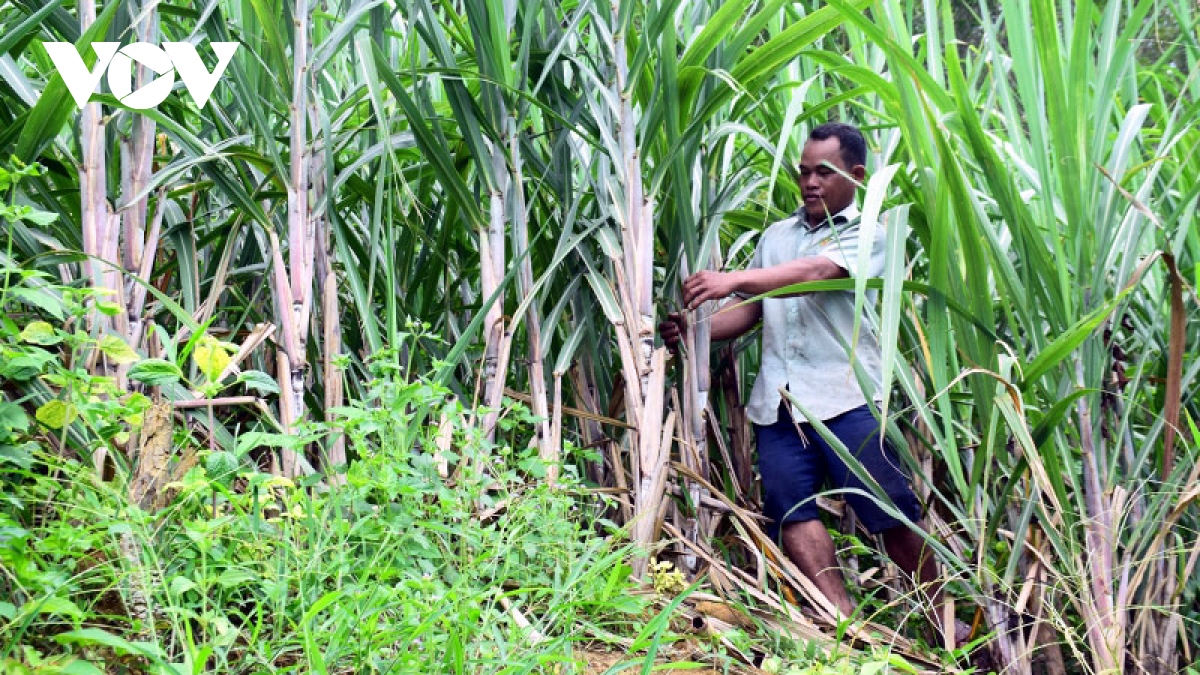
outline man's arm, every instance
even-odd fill
[[[830,259],[820,256],[808,256],[775,266],[728,272],[703,271],[689,276],[683,283],[684,304],[691,310],[708,300],[720,299],[736,293],[754,296],[799,283],[848,277],[848,272]],[[714,315],[713,336],[717,335],[716,317]],[[761,306],[757,311],[761,317]]]
[[[710,317],[710,333],[711,339],[720,341],[732,339],[740,336],[750,330],[762,319],[762,305],[761,301],[745,303],[735,299],[725,303],[715,312]]]

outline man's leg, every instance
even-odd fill
[[[942,584],[939,582],[936,564],[932,554],[921,535],[904,525],[899,525],[886,529],[881,533],[886,551],[894,563],[919,585],[923,594],[931,599],[940,597]],[[917,526],[924,530],[923,520],[916,522]]]
[[[828,531],[820,519],[785,523],[782,528],[782,541],[787,554],[805,576],[813,580],[817,587],[845,617],[851,616],[855,608],[848,594],[842,573],[837,563],[834,543]]]
[[[913,580],[919,594],[919,602],[929,608],[928,617],[931,626],[935,626],[943,640],[948,633],[953,639],[948,646],[952,648],[959,646],[969,638],[970,627],[954,620],[953,616],[946,617],[947,609],[943,592],[944,581],[939,578],[937,566],[932,551],[919,533],[903,525],[899,525],[885,530],[881,533],[887,554],[900,569]],[[918,527],[925,531],[924,521],[915,522]],[[954,627],[947,631],[946,620]]]
[[[887,554],[916,584],[920,594],[918,599],[932,625],[941,628],[943,624],[942,614],[944,606],[941,581],[933,554],[921,534],[881,508],[874,499],[851,492],[845,497],[869,532],[881,534]],[[924,530],[920,504],[909,483],[908,477],[891,446],[879,438],[880,425],[868,408],[864,406],[825,422],[831,430],[883,490],[894,506],[908,519]],[[827,444],[823,444],[832,483],[837,487],[850,488],[868,493],[873,492]],[[949,642],[959,643],[966,636],[952,629]]]
[[[764,515],[769,518],[768,535],[780,543],[783,551],[844,616],[850,616],[854,609],[845,587],[841,572],[838,568],[833,541],[820,519],[814,496],[825,478],[826,471],[824,455],[810,440],[817,434],[807,425],[803,425],[804,436],[799,435],[787,406],[781,403],[776,423],[769,425],[755,425],[759,456],[759,472],[762,478]]]

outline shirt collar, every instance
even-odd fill
[[[803,227],[808,231],[816,231],[827,225],[831,220],[834,225],[842,225],[860,218],[860,213],[856,203],[852,202],[846,207],[833,215],[831,219],[826,220],[816,227],[809,227],[808,224],[804,207],[802,206],[797,213],[797,224]]]

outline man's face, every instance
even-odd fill
[[[854,202],[856,184],[833,167],[851,176],[857,181],[861,181],[866,174],[863,165],[847,166],[842,157],[840,140],[835,136],[821,140],[809,139],[804,146],[801,159],[799,185],[801,189],[804,205],[810,224],[815,225],[822,223],[830,216],[836,214]]]

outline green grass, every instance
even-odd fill
[[[574,648],[585,640],[598,640],[646,617],[653,596],[630,595],[626,548],[598,532],[588,501],[568,474],[556,490],[537,479],[544,470],[534,452],[484,443],[461,422],[462,411],[446,401],[446,392],[421,380],[408,384],[384,374],[373,406],[352,406],[343,421],[358,457],[338,490],[319,490],[219,462],[219,454],[184,442],[177,448],[203,458],[175,484],[162,488],[174,495],[165,508],[148,513],[129,501],[121,480],[101,483],[91,469],[36,448],[0,466],[5,498],[0,510],[0,582],[9,601],[0,604],[0,661],[8,672],[88,672],[102,672],[67,662],[72,657],[117,672],[199,673],[354,672],[540,673],[575,672]],[[456,423],[453,480],[441,479],[427,448],[436,430],[412,408],[446,411]],[[514,407],[506,412],[513,427],[528,427],[528,413]],[[533,624],[524,628],[512,618],[515,609]]]

